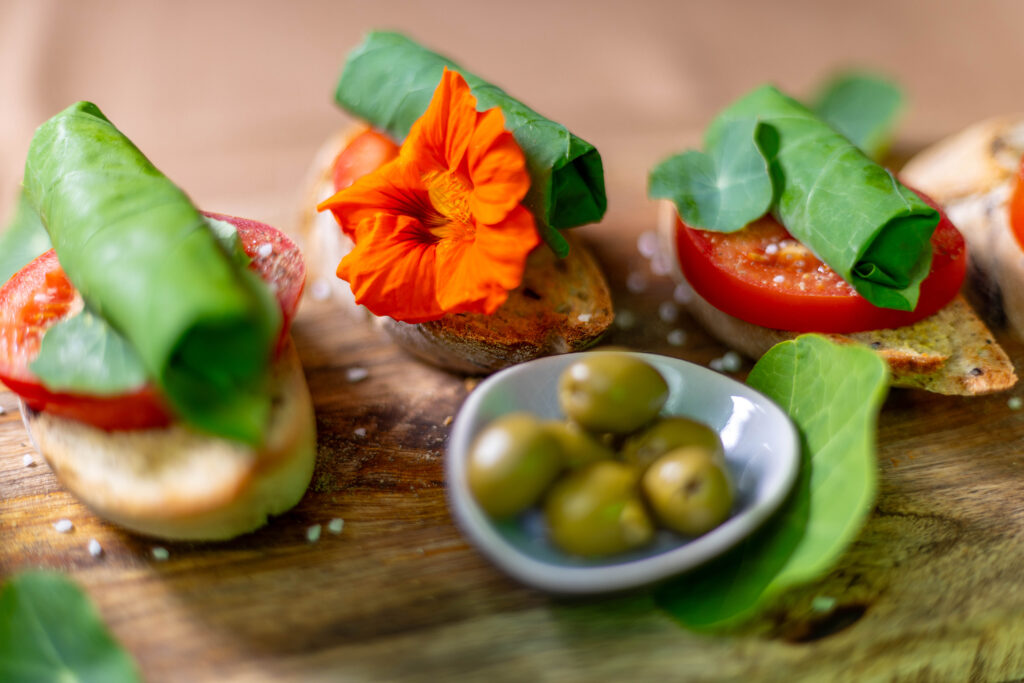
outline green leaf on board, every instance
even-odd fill
[[[817,335],[805,335],[772,347],[751,370],[747,383],[778,403],[791,417],[801,437],[801,469],[793,492],[772,519],[736,548],[711,563],[656,589],[655,603],[691,628],[721,628],[753,616],[761,605],[788,588],[819,578],[829,570],[857,535],[871,509],[877,489],[877,467],[875,445],[877,416],[888,389],[888,367],[874,352],[862,347],[837,345]]]
[[[132,683],[142,680],[135,663],[113,637],[85,593],[72,581],[57,573],[37,571],[19,574],[9,580],[0,595],[0,680],[27,683],[77,682],[86,683]]]
[[[713,121],[706,137],[707,155],[716,160],[716,166],[754,170],[759,155],[774,190],[770,211],[797,238],[875,306],[912,311],[918,300],[920,284],[929,271],[932,251],[930,238],[939,219],[939,212],[897,181],[891,172],[868,159],[859,149],[801,104],[770,86],[761,86],[733,103]],[[692,191],[702,183],[689,182],[673,187],[659,187],[659,195],[672,199],[681,213],[699,201]],[[732,144],[731,136],[716,131],[729,131],[743,121],[753,127],[756,146]],[[693,227],[720,231],[735,229],[731,224],[724,227],[696,223]]]
[[[25,193],[46,227],[65,272],[92,311],[106,320],[127,339],[176,414],[191,425],[213,434],[253,444],[261,442],[270,408],[269,360],[281,326],[280,311],[268,289],[248,269],[240,268],[218,243],[187,196],[153,166],[131,142],[92,104],[80,101],[39,127],[30,146],[24,177]]]
[[[876,161],[880,160],[888,150],[896,122],[904,107],[905,99],[901,88],[891,80],[879,75],[862,71],[848,71],[837,75],[825,83],[813,99],[810,108],[829,125],[845,136],[870,158]]]
[[[38,215],[26,198],[24,192],[20,192],[14,214],[4,231],[0,236],[0,285],[7,282],[13,275],[34,259],[51,248],[49,236]]]
[[[459,66],[447,58],[423,47],[400,34],[389,32],[372,32],[348,56],[335,93],[336,101],[341,107],[401,141],[406,137],[412,125],[426,110],[445,66],[460,73],[466,80],[476,98],[479,112],[499,106],[505,118],[506,129],[512,133],[524,153],[532,186],[522,202],[533,215],[543,239],[562,257],[568,252],[568,244],[557,230],[599,221],[606,209],[603,167],[599,153],[591,144],[575,136],[563,126],[542,116],[500,89]]]

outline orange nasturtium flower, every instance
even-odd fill
[[[427,110],[413,125],[397,157],[320,204],[318,210],[330,209],[356,246],[338,265],[337,276],[350,283],[356,301],[375,314],[413,323],[437,319],[449,313],[466,312],[493,313],[520,284],[528,253],[540,242],[532,214],[520,204],[530,185],[523,154],[511,133],[505,130],[503,113],[497,108],[477,113],[476,100],[462,76],[446,68]]]

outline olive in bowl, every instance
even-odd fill
[[[710,449],[700,446],[685,446],[670,451],[658,458],[647,468],[642,477],[641,486],[644,496],[659,522],[665,527],[689,536],[699,536],[715,528],[727,519],[733,506],[733,487],[725,467]]]
[[[604,432],[616,434],[628,434],[644,426],[657,416],[669,395],[668,384],[658,371],[649,364],[632,355],[606,352],[592,352],[583,355],[563,371],[558,382],[559,404],[567,417],[591,432]]]
[[[716,461],[724,464],[724,448],[717,432],[705,424],[687,417],[677,416],[669,416],[658,420],[643,430],[629,436],[623,445],[622,456],[625,461],[645,469],[661,456],[677,447],[692,446],[706,449]]]

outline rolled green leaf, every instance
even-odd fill
[[[31,261],[52,247],[46,230],[35,211],[27,200],[23,192],[21,192],[14,214],[0,238],[0,286]]]
[[[25,194],[46,227],[65,273],[93,311],[120,332],[135,350],[146,369],[180,417],[203,431],[253,444],[261,442],[270,408],[269,363],[281,323],[278,307],[258,277],[235,262],[220,244],[188,197],[156,169],[128,139],[91,103],[78,102],[42,125],[33,138],[26,163],[24,180]]]
[[[336,91],[336,100],[340,106],[401,141],[407,136],[412,125],[427,109],[445,66],[460,73],[467,81],[481,111],[498,106],[504,114],[506,127],[514,136],[524,153],[532,186],[523,202],[533,215],[546,242],[561,256],[568,252],[568,245],[557,230],[599,221],[606,210],[603,169],[599,153],[591,144],[573,135],[563,126],[543,117],[496,87],[447,59],[396,33],[372,32],[348,57]]]
[[[911,311],[917,304],[920,284],[929,271],[932,250],[930,240],[940,213],[903,185],[886,169],[871,161],[853,144],[799,103],[767,85],[751,92],[723,111],[712,123],[705,140],[708,156],[717,160],[719,168],[756,169],[758,158],[763,159],[773,190],[770,210],[791,233],[875,306]],[[736,210],[728,214],[704,213],[714,218],[725,216],[732,221],[693,225],[703,229],[729,232],[760,216],[760,199],[748,202],[747,214],[741,217]],[[690,184],[680,183],[676,192],[669,196],[682,211],[697,204]],[[740,130],[754,122],[750,143],[736,146],[730,131]],[[660,177],[658,187],[666,188],[665,173],[680,164],[669,159],[651,173]],[[730,142],[728,153],[743,159],[724,159],[718,143]],[[699,199],[706,206],[706,196]]]

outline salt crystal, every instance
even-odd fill
[[[631,293],[638,294],[643,292],[647,289],[648,283],[646,276],[642,273],[638,271],[634,271],[629,274],[626,281],[626,287]]]
[[[316,543],[320,539],[321,533],[321,524],[316,524],[307,528],[306,533],[306,538],[309,543]]]
[[[687,304],[693,300],[693,290],[687,282],[680,282],[675,288],[673,292],[673,299],[680,304]]]
[[[330,285],[325,279],[317,279],[312,284],[310,290],[311,297],[315,300],[320,301],[326,300],[330,295]]]
[[[340,518],[334,518],[328,523],[327,528],[330,533],[337,535],[343,532],[344,524],[344,520]]]
[[[35,462],[33,456],[30,454],[25,454],[23,457],[23,465],[26,467],[30,467],[34,466]]]
[[[359,382],[367,378],[370,372],[366,368],[360,367],[351,367],[346,370],[346,378],[348,382],[353,383]]]
[[[88,543],[88,550],[89,554],[93,557],[98,557],[104,552],[99,542],[95,539],[90,539]]]
[[[678,316],[678,309],[673,303],[665,301],[661,303],[658,310],[660,319],[665,322],[668,323],[674,322]]]
[[[781,283],[785,281],[785,279],[783,275],[775,275],[777,276],[773,277],[773,282],[777,283]]]
[[[633,327],[636,321],[633,313],[628,310],[618,310],[615,315],[615,324],[621,329],[627,330]]]
[[[678,347],[684,345],[687,339],[687,335],[685,331],[680,329],[674,329],[667,334],[667,342],[672,346]]]
[[[2,415],[6,414],[7,411],[5,407],[1,406],[0,407],[0,415]]]
[[[361,438],[366,436],[367,430],[364,428],[358,428],[353,431],[354,435]]]
[[[722,362],[722,369],[728,372],[735,372],[739,371],[742,365],[742,358],[736,351],[729,351],[724,354],[721,360]]]
[[[769,255],[773,255],[778,252],[779,248],[777,244],[768,244],[765,249],[765,254]]]
[[[672,266],[668,256],[661,252],[657,252],[651,260],[650,264],[651,272],[659,276],[668,276],[672,271]]]
[[[73,528],[73,523],[68,519],[61,519],[54,523],[54,527],[57,532],[62,533],[66,533],[70,532]]]
[[[641,255],[648,259],[658,252],[658,239],[656,234],[652,231],[645,231],[638,236],[637,241],[637,248]]]
[[[714,358],[709,363],[709,368],[719,372],[723,370],[723,363],[722,358]]]
[[[158,561],[165,561],[169,559],[169,551],[163,547],[158,546],[151,549],[151,553],[153,558]]]
[[[1017,396],[1015,396],[1008,399],[1007,403],[1008,407],[1012,410],[1019,410],[1024,404],[1024,399]]]
[[[273,251],[273,245],[269,243],[263,243],[257,249],[257,255],[263,258],[269,257]]]
[[[588,313],[578,314],[577,318],[578,322],[587,323],[592,319],[592,314]]]

